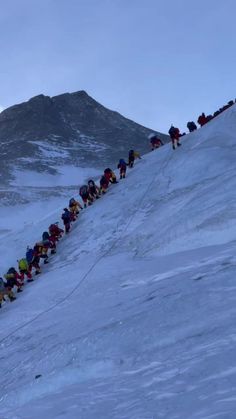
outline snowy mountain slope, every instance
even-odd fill
[[[233,107],[203,128],[183,138],[183,146],[174,152],[168,145],[143,157],[119,184],[111,186],[108,193],[92,206],[81,213],[70,234],[60,242],[57,253],[33,284],[28,285],[14,304],[5,304],[0,314],[2,326],[0,332],[2,371],[0,378],[1,418],[83,418],[119,419],[200,418],[234,418],[236,407],[235,329],[236,307],[235,278],[236,266],[235,213],[236,206],[235,181],[235,141],[232,134],[236,124],[236,109]],[[3,259],[13,263],[27,244],[34,242],[49,223],[58,219],[58,200],[47,216],[42,217],[42,207],[32,223],[25,224],[30,214],[21,215],[21,226],[14,227],[3,238],[0,248]],[[31,209],[37,214],[37,207]]]

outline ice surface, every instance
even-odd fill
[[[5,303],[0,314],[1,373],[0,378],[0,419],[50,419],[54,418],[83,419],[204,419],[209,418],[234,419],[236,410],[235,322],[236,318],[236,242],[235,238],[236,190],[235,166],[236,156],[236,110],[234,106],[200,129],[182,139],[182,147],[174,151],[167,145],[144,156],[118,185],[112,185],[106,195],[81,213],[70,234],[62,239],[58,246],[58,251],[34,283],[25,286],[24,291],[13,304]],[[61,211],[67,203],[58,198],[46,202],[0,209],[1,240],[0,245],[2,274],[24,254],[27,244],[34,244],[51,222],[60,220]],[[62,182],[71,186],[68,168]]]

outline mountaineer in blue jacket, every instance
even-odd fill
[[[126,174],[127,164],[124,159],[120,159],[118,164],[117,167],[120,171],[120,179],[121,179],[125,178]]]

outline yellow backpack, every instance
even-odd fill
[[[28,270],[28,264],[26,259],[23,258],[18,261],[18,265],[20,270]]]

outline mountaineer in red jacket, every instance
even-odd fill
[[[208,122],[206,117],[205,114],[206,113],[202,113],[198,118],[197,123],[198,121],[198,123],[201,127],[207,123]]]
[[[159,139],[157,135],[153,135],[150,139],[150,143],[151,149],[152,151],[156,149],[157,148],[161,147],[163,144],[163,143],[160,138]]]
[[[62,236],[64,232],[65,231],[58,226],[58,224],[60,223],[56,222],[55,223],[50,225],[49,228],[49,233],[51,237],[54,236],[52,237],[56,240],[54,241],[59,241],[59,240]]]
[[[115,173],[109,168],[106,168],[104,171],[104,176],[107,180],[108,182],[113,183],[118,183],[116,177]]]

